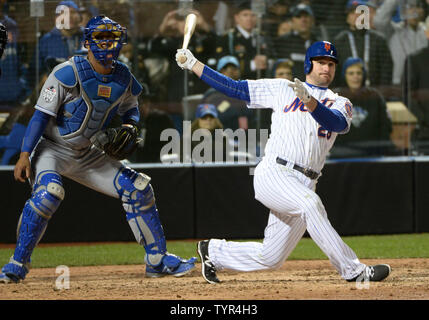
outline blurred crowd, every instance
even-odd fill
[[[129,42],[122,50],[119,59],[129,66],[144,88],[140,100],[142,144],[130,162],[160,162],[160,150],[165,143],[158,138],[164,129],[175,128],[182,134],[184,121],[191,121],[194,128],[204,127],[212,131],[217,128],[237,130],[269,129],[271,110],[250,111],[242,101],[229,98],[210,88],[192,74],[177,67],[173,56],[181,46],[186,15],[192,12],[198,17],[196,29],[188,47],[200,61],[234,79],[284,78],[305,80],[304,63],[306,49],[315,41],[328,40],[336,46],[339,56],[336,77],[330,89],[350,99],[354,106],[352,127],[349,133],[338,137],[330,156],[334,158],[429,154],[429,0],[323,0],[208,1],[202,0],[140,1],[122,0],[100,1],[45,1],[43,15],[38,18],[28,2],[0,0],[0,21],[7,27],[9,40],[1,62],[2,75],[0,79],[0,136],[1,164],[13,164],[18,154],[27,122],[31,116],[41,85],[54,66],[77,54],[86,54],[83,45],[83,28],[93,15],[105,14],[127,28]],[[68,26],[64,28],[64,6],[69,10]]]

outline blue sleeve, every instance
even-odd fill
[[[21,148],[21,152],[27,152],[31,153],[38,142],[44,131],[46,127],[51,116],[41,111],[36,110],[33,115],[27,127]]]
[[[347,128],[348,124],[345,118],[339,110],[333,109],[332,110],[322,104],[322,103],[318,102],[315,110],[311,114],[316,121],[325,129],[329,131],[337,132],[341,132]]]
[[[201,79],[208,84],[208,85],[230,97],[250,102],[250,96],[249,91],[248,84],[246,80],[242,80],[236,81],[214,70],[207,66],[204,66],[203,72],[201,76]]]
[[[137,125],[140,119],[140,115],[138,107],[136,107],[129,110],[121,117],[124,124],[128,123],[132,124]]]

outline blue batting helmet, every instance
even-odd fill
[[[126,44],[127,36],[127,30],[118,23],[103,15],[99,15],[89,20],[85,29],[84,32],[85,41],[88,41],[89,48],[99,62],[104,65],[111,65],[116,61],[123,44]]]
[[[314,43],[307,49],[304,64],[304,70],[305,74],[307,74],[311,72],[312,68],[312,59],[316,58],[317,57],[327,57],[333,59],[337,64],[338,62],[337,51],[333,44],[327,41],[319,41]]]

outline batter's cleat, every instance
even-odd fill
[[[217,277],[216,274],[216,270],[214,266],[210,260],[209,255],[208,249],[209,243],[210,240],[206,240],[202,241],[199,241],[197,245],[197,250],[199,255],[201,259],[202,267],[202,275],[203,277],[208,283],[213,284],[220,283],[220,281]]]
[[[391,268],[389,265],[385,264],[378,264],[380,265],[370,266],[366,266],[366,267],[360,275],[356,277],[351,279],[347,279],[348,282],[359,281],[371,281],[375,282],[377,281],[381,281],[388,277],[391,272]]]
[[[157,278],[162,277],[167,275],[171,275],[175,277],[180,277],[185,275],[191,271],[195,267],[195,263],[198,259],[194,257],[188,260],[183,259],[173,254],[167,253],[163,258],[161,262],[158,266],[152,266],[146,263],[146,277],[153,278]]]

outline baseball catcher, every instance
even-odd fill
[[[13,255],[0,272],[0,282],[6,283],[23,281],[29,271],[32,252],[44,234],[50,219],[66,196],[61,176],[65,176],[98,191],[121,200],[125,211],[128,223],[138,243],[145,247],[146,277],[158,277],[166,275],[183,276],[195,267],[196,257],[186,260],[167,252],[166,241],[157,208],[150,177],[125,166],[119,161],[132,153],[138,142],[137,135],[137,124],[139,120],[138,97],[142,91],[142,87],[125,65],[117,60],[122,47],[126,42],[126,29],[116,22],[105,16],[96,16],[89,21],[85,29],[85,46],[88,50],[87,56],[75,56],[55,67],[44,84],[35,108],[35,112],[26,130],[19,159],[14,170],[15,179],[22,182],[29,181],[32,186],[32,194],[25,204],[17,228],[17,244]],[[117,114],[122,118],[122,125],[118,128],[107,129],[112,117]]]

